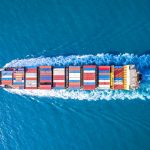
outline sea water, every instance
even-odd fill
[[[150,149],[150,100],[150,70],[150,53],[149,49],[150,29],[150,15],[149,11],[150,3],[148,0],[136,0],[132,1],[128,0],[116,0],[112,1],[108,0],[75,0],[32,0],[28,1],[22,0],[0,0],[0,61],[1,67],[29,65],[35,66],[42,65],[48,65],[61,66],[90,64],[103,65],[123,65],[131,63],[136,65],[138,69],[142,74],[143,78],[139,89],[134,91],[99,91],[101,90],[89,91],[74,90],[30,91],[8,90],[0,89],[0,150],[29,150],[33,149],[42,150],[110,150],[142,150]]]

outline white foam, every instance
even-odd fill
[[[109,90],[103,90],[105,91],[99,90],[88,91],[78,90],[43,90],[27,90],[7,89],[5,90],[14,94],[25,95],[40,97],[55,98],[70,99],[87,100],[119,100],[117,99],[123,100],[127,99],[130,100],[139,99],[143,100],[150,99],[150,95],[144,91],[129,91],[115,90],[117,91]]]
[[[119,65],[132,64],[136,64],[137,67],[141,69],[145,67],[150,67],[150,55],[144,55],[140,56],[132,54],[128,54],[128,53],[116,55],[110,54],[105,54],[101,53],[103,54],[91,55],[73,55],[65,57],[64,56],[52,57],[40,57],[36,58],[18,59],[13,60],[5,65],[4,67],[8,67],[27,66],[32,66],[47,65],[60,66],[79,65],[93,64],[100,65],[112,65],[110,64]]]

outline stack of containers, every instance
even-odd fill
[[[121,66],[115,66],[114,71],[114,89],[117,89],[115,90],[119,89],[123,89],[124,88],[123,83],[123,67]]]
[[[86,65],[84,66],[83,67],[83,89],[86,90],[94,90],[96,86],[96,65]]]
[[[62,89],[60,88],[65,88],[65,67],[57,67],[53,68],[53,87],[55,88]]]
[[[100,90],[101,89],[110,89],[110,66],[99,66],[98,69],[98,74],[99,72],[98,78],[98,82]]]
[[[13,88],[20,89],[24,89],[24,68],[15,68],[13,72]]]
[[[12,77],[13,71],[5,70],[4,69],[1,73],[1,84],[3,85],[12,86],[12,82],[13,78]]]
[[[81,67],[79,66],[69,66],[69,88],[72,89],[80,89],[80,81],[81,81],[80,77],[80,73]]]
[[[38,88],[41,89],[51,89],[52,87],[52,67],[50,66],[40,66],[39,69],[39,79]]]
[[[37,89],[37,67],[31,67],[33,66],[29,67],[31,66],[27,67],[26,66],[26,70],[25,73],[26,71],[25,76],[26,81],[25,84],[25,89]]]

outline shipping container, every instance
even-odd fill
[[[96,65],[84,65],[83,68],[83,89],[86,90],[94,90],[96,87],[96,80],[97,82],[96,77]]]
[[[13,67],[12,69],[10,68],[7,70],[5,70],[1,71],[1,84],[8,87],[12,87],[13,77],[12,79],[13,71]]]
[[[24,80],[25,82],[24,77],[24,68],[22,67],[20,68],[14,68],[13,75],[13,88],[22,89],[24,89],[24,82],[25,84]]]
[[[44,90],[48,89],[47,90],[52,88],[52,66],[39,66],[38,71],[38,78],[39,76],[38,81],[38,89],[46,89]]]
[[[98,66],[98,85],[99,89],[110,89],[110,66]]]
[[[123,89],[124,85],[123,87],[123,69],[124,71],[123,66],[115,66],[114,71],[114,89],[117,90],[119,89]]]
[[[53,87],[56,89],[60,89],[65,88],[65,80],[66,82],[65,77],[65,67],[54,67],[53,70]]]
[[[25,89],[37,89],[37,67],[36,67],[29,66],[25,68]]]
[[[81,75],[81,67],[79,66],[69,66],[69,89],[80,89]]]

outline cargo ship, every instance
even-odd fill
[[[84,65],[82,66],[73,66],[63,67],[45,66],[41,66],[35,67],[31,66],[21,67],[14,67],[4,68],[0,69],[0,87],[4,88],[19,89],[31,89],[29,90],[38,89],[50,90],[53,89],[70,89],[93,90],[97,89],[108,90],[128,90],[137,89],[139,86],[140,80],[138,71],[134,65],[114,66],[115,65],[107,66],[88,65]]]

